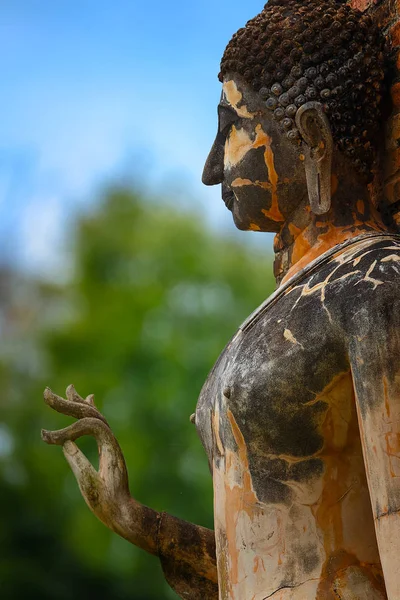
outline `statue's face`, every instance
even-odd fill
[[[240,77],[235,75],[224,79],[222,96],[218,109],[219,120],[217,136],[204,167],[203,182],[207,185],[222,184],[222,197],[227,207],[232,213],[235,224],[239,229],[278,232],[287,218],[296,206],[307,194],[306,182],[301,148],[293,144],[282,131],[270,110],[266,108],[258,93],[254,92]]]

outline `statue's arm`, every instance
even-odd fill
[[[383,294],[376,294],[381,298],[372,306],[363,306],[355,307],[355,313],[352,320],[356,325],[350,340],[349,354],[354,385],[361,440],[380,556],[389,600],[398,600],[400,596],[400,572],[399,568],[400,554],[400,322],[399,301],[388,301]]]
[[[218,590],[214,531],[180,520],[166,513],[160,513],[138,502],[130,495],[126,465],[121,449],[107,422],[94,405],[93,395],[83,400],[71,385],[67,390],[67,399],[62,398],[52,393],[48,388],[45,392],[45,402],[55,410],[79,420],[63,430],[53,432],[42,430],[42,437],[45,442],[62,446],[64,454],[76,478],[82,494],[91,511],[108,527],[135,545],[160,558],[166,579],[173,589],[183,598],[194,600],[217,600]],[[97,442],[99,454],[99,467],[98,472],[74,442],[84,435],[93,436]]]

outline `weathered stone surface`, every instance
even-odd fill
[[[182,598],[234,600],[400,600],[400,592],[400,308],[400,158],[400,68],[399,0],[353,0],[353,9],[338,0],[269,0],[268,7],[233,38],[223,56],[220,77],[223,84],[217,135],[203,171],[205,185],[221,184],[223,199],[238,229],[274,232],[276,291],[243,325],[225,348],[202,389],[194,421],[207,454],[214,485],[215,533],[143,506],[130,496],[124,459],[110,428],[89,397],[85,401],[70,387],[65,401],[47,390],[45,400],[52,408],[79,420],[61,432],[43,432],[45,442],[61,445],[90,509],[110,528],[144,550],[160,557],[166,578]],[[73,442],[83,434],[93,435],[99,443],[100,468],[97,473]],[[384,99],[383,77],[390,88]]]
[[[215,441],[212,449],[205,443],[214,470],[216,533],[220,572],[225,580],[221,598],[264,598],[280,589],[281,599],[386,598],[366,477],[351,374],[359,368],[359,337],[371,348],[386,346],[385,367],[393,379],[399,371],[397,341],[388,339],[393,328],[400,329],[400,318],[397,313],[399,274],[392,270],[400,259],[400,237],[379,235],[360,238],[293,278],[272,302],[266,304],[233,338],[205,385],[199,400],[196,421],[201,436]],[[362,374],[363,385],[375,388],[380,371],[376,361],[365,360],[365,370]],[[370,409],[365,404],[373,396],[364,392],[358,408],[363,413]],[[364,318],[369,314],[374,316],[369,329]],[[374,332],[378,318],[381,341]],[[231,390],[230,399],[221,391],[227,387]],[[389,315],[380,309],[388,305],[392,308]],[[400,499],[400,489],[395,489],[394,498]]]

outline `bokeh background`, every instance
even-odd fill
[[[202,385],[224,345],[247,315],[272,292],[270,235],[237,232],[216,188],[206,188],[199,182],[203,165],[214,135],[220,87],[217,77],[220,58],[232,34],[262,8],[262,2],[247,0],[144,2],[137,0],[1,0],[0,5],[0,76],[2,82],[0,144],[0,595],[3,600],[74,600],[86,597],[145,600],[178,598],[165,584],[157,559],[148,556],[108,531],[88,510],[59,448],[45,446],[40,440],[40,429],[65,427],[71,420],[51,412],[41,400],[45,384],[61,394],[71,382],[84,395],[95,392],[98,407],[104,412],[123,448],[129,470],[132,493],[145,504],[212,528],[212,487],[205,454],[189,420]],[[96,461],[94,441],[86,438],[80,446]]]

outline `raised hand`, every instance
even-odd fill
[[[66,391],[66,399],[55,394],[47,387],[44,393],[45,403],[58,412],[78,419],[75,423],[59,431],[42,430],[42,438],[46,443],[62,446],[64,454],[76,478],[83,496],[91,511],[108,527],[135,545],[159,557],[168,583],[183,598],[193,600],[218,600],[218,591],[214,532],[199,526],[181,520],[166,513],[160,513],[138,502],[130,495],[125,461],[121,449],[106,420],[94,405],[94,395],[82,398],[71,384]],[[97,471],[76,444],[76,440],[86,435],[96,438],[99,454],[99,468]]]
[[[45,403],[58,412],[79,419],[75,423],[59,431],[42,430],[42,438],[46,443],[62,446],[64,454],[75,476],[84,499],[94,514],[111,529],[138,546],[153,554],[158,554],[157,543],[158,526],[160,517],[159,513],[137,502],[130,495],[126,465],[121,449],[106,420],[95,406],[93,394],[83,399],[77,392],[72,384],[66,389],[66,399],[55,394],[47,387],[44,393]],[[98,472],[74,442],[85,434],[96,438],[99,454],[99,467]]]

